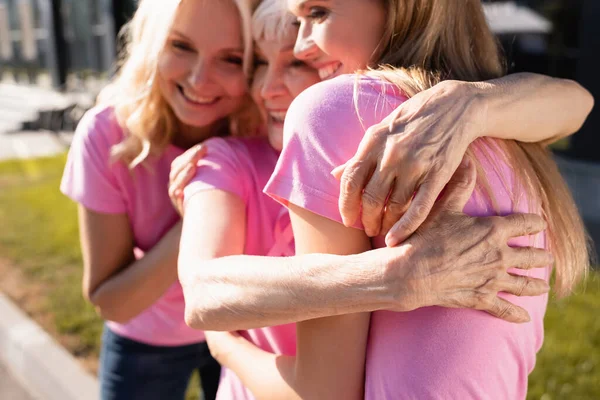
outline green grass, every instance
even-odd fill
[[[65,156],[26,161],[0,162],[0,254],[14,261],[27,278],[44,285],[48,292],[42,307],[52,313],[56,332],[74,335],[79,339],[74,343],[69,342],[67,346],[73,353],[97,355],[102,324],[91,306],[82,299],[80,287],[81,277],[81,260],[79,248],[75,205],[58,191]],[[561,301],[551,300],[546,317],[546,334],[544,347],[538,356],[536,369],[531,376],[528,399],[558,400],[563,399],[600,399],[600,271],[591,274],[586,286],[569,298]],[[195,374],[187,399],[198,398],[198,378]]]

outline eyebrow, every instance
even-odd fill
[[[298,5],[299,9],[303,10],[307,7],[306,4],[307,3],[312,1],[316,1],[318,3],[326,3],[331,2],[328,0],[304,0]]]
[[[172,33],[180,37],[189,41],[191,41],[192,40],[185,35],[179,31],[175,29],[172,29]]]

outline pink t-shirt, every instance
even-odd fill
[[[130,220],[136,248],[135,253],[138,258],[155,246],[160,240],[179,220],[179,216],[173,207],[168,196],[168,187],[170,167],[172,161],[184,151],[172,145],[159,157],[154,157],[147,162],[148,168],[140,166],[131,171],[121,162],[111,164],[109,160],[112,146],[123,141],[123,132],[116,120],[112,107],[97,107],[87,112],[79,124],[71,146],[61,185],[61,191],[75,201],[96,212],[111,214],[126,214]],[[184,322],[184,300],[181,286],[177,281],[151,306],[125,324],[107,322],[110,329],[121,336],[152,345],[175,346],[190,344],[204,341],[204,332],[189,328]]]
[[[294,254],[293,240],[288,213],[285,208],[262,192],[262,190],[274,169],[279,154],[269,144],[266,138],[214,138],[205,141],[209,153],[198,164],[197,173],[184,191],[185,203],[194,195],[204,190],[224,190],[237,196],[246,204],[246,230],[244,254],[253,255],[290,256]],[[295,355],[295,323],[240,332],[244,337],[262,349],[275,354]],[[255,399],[251,393],[231,370],[223,369],[217,399],[230,400]]]
[[[533,370],[537,353],[543,342],[543,320],[548,296],[521,297],[503,296],[528,310],[533,321],[525,324],[510,324],[480,311],[431,307],[404,313],[381,311],[372,313],[366,359],[366,375],[365,398],[375,400],[388,399],[523,399],[526,395],[528,374]],[[353,97],[355,75],[346,75],[313,86],[296,98],[286,115],[284,148],[274,173],[264,191],[285,204],[291,203],[341,223],[338,207],[339,183],[330,173],[333,168],[342,164],[354,155],[367,127],[379,122],[406,99],[394,85],[366,77],[360,77],[358,103],[360,119],[356,114]],[[480,141],[474,145],[478,159],[482,164],[497,202],[500,214],[528,210],[527,201],[512,202],[506,188],[515,188],[512,169],[500,160],[498,147],[491,141]],[[495,213],[484,196],[473,195],[464,211],[472,215],[491,215]],[[544,236],[533,238],[520,238],[514,241],[513,246],[532,245],[545,247]],[[548,279],[550,267],[530,271],[531,276]],[[375,247],[385,246],[381,237],[374,240]],[[500,168],[494,168],[491,163],[498,163]]]

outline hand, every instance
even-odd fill
[[[169,196],[174,207],[181,216],[183,216],[183,190],[193,177],[195,174],[198,161],[204,157],[207,151],[207,147],[199,144],[189,149],[183,154],[176,158],[172,163],[169,178],[169,186],[168,190]]]
[[[393,113],[381,122],[367,130],[355,156],[345,164],[335,169],[332,174],[341,179],[340,211],[345,225],[350,226],[358,219],[362,203],[362,221],[368,236],[384,235],[389,231],[386,242],[391,247],[405,240],[420,226],[429,214],[437,198],[458,167],[470,143],[483,133],[485,122],[485,109],[477,96],[471,94],[468,84],[454,81],[446,81],[416,95],[404,103]]]
[[[407,311],[422,307],[435,305],[444,307],[479,309],[510,322],[526,322],[530,319],[527,311],[497,296],[498,292],[505,292],[520,296],[534,296],[549,292],[549,286],[544,280],[510,274],[507,270],[511,268],[530,269],[551,265],[553,261],[552,255],[543,249],[529,248],[511,248],[507,243],[510,238],[535,234],[545,229],[546,223],[541,217],[531,214],[515,214],[504,217],[471,217],[461,213],[475,186],[476,174],[472,163],[465,162],[452,178],[443,196],[435,205],[430,216],[414,235],[401,246],[408,245],[408,256],[410,268],[392,268],[390,276],[394,277],[401,287],[394,288],[394,293],[399,293],[395,303],[400,305],[394,311]]]
[[[205,337],[211,353],[212,357],[216,359],[220,364],[225,365],[227,358],[235,351],[235,343],[240,340],[245,340],[237,331],[227,332],[205,331]]]

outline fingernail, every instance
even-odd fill
[[[390,247],[394,247],[398,245],[398,240],[392,235],[390,235],[389,232],[385,239],[386,246]]]

